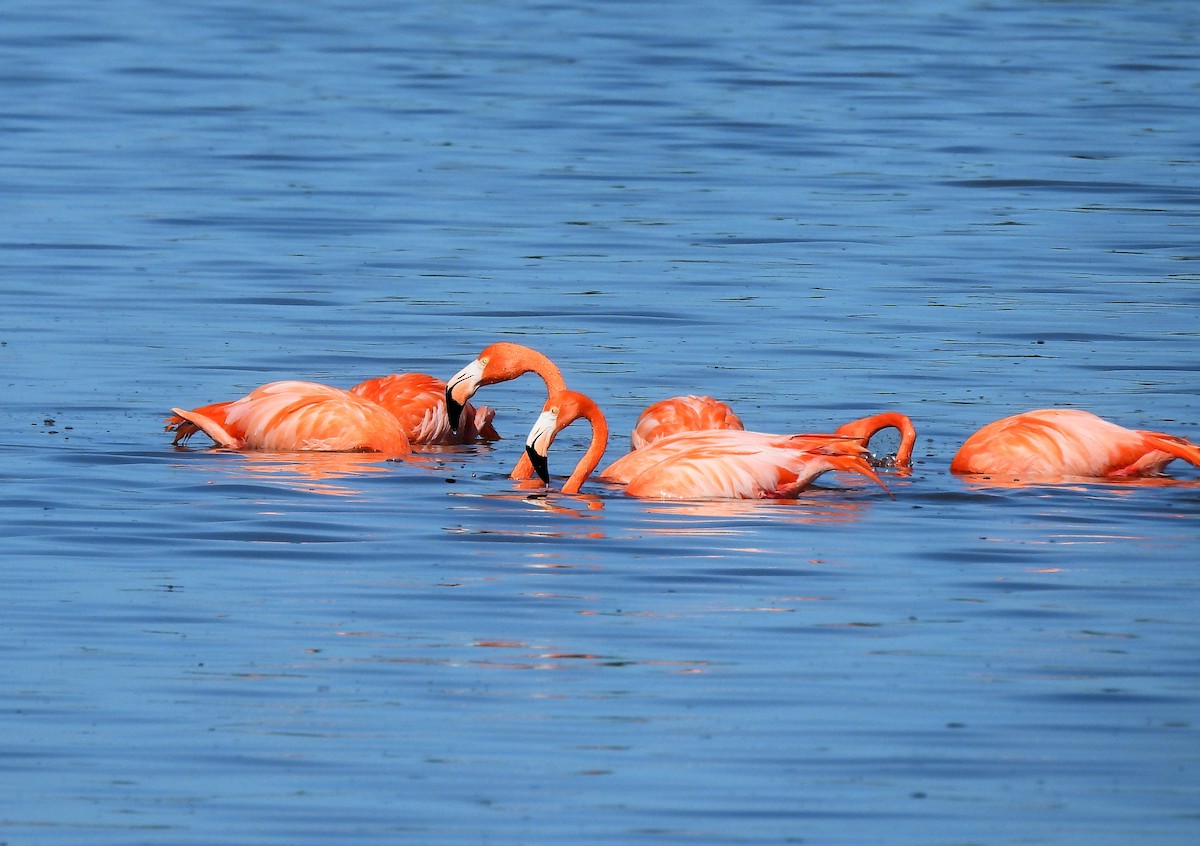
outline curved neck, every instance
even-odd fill
[[[896,453],[895,462],[898,467],[909,466],[916,439],[916,431],[909,417],[899,412],[884,412],[842,425],[836,430],[838,434],[862,438],[867,441],[882,429],[892,427],[899,430],[901,441]]]
[[[488,383],[509,380],[532,371],[542,378],[546,385],[548,395],[566,389],[565,381],[560,370],[548,357],[534,349],[516,343],[503,343],[495,345],[503,355],[497,362],[499,371],[494,379],[489,379]]]
[[[541,377],[546,384],[548,395],[566,388],[565,380],[559,368],[546,356],[534,350],[529,350],[530,355],[528,370],[531,370]]]
[[[574,471],[562,488],[562,492],[570,494],[578,493],[583,483],[597,467],[606,449],[609,436],[609,431],[606,419],[598,407],[594,405],[583,410],[582,416],[587,418],[592,428],[592,437],[588,448],[576,466]]]

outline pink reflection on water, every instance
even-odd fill
[[[339,481],[388,472],[398,464],[411,464],[432,468],[438,464],[434,458],[416,454],[399,459],[390,459],[378,453],[301,451],[291,452],[239,451],[217,449],[211,451],[220,453],[228,459],[216,465],[222,472],[236,479],[276,482],[287,488],[321,495],[336,496],[350,496],[360,494],[360,490]],[[212,469],[213,465],[205,464],[205,469]]]
[[[746,500],[722,499],[675,502],[647,502],[646,513],[658,515],[718,518],[760,518],[805,524],[824,523],[848,523],[857,521],[872,501],[868,499],[834,499],[815,495],[796,499],[774,500]],[[675,524],[668,527],[651,527],[649,531],[660,534],[738,534],[742,529],[683,525]]]

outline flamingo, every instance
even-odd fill
[[[548,395],[566,388],[565,381],[559,368],[545,355],[531,348],[511,342],[498,342],[485,347],[476,358],[447,381],[445,392],[445,403],[451,428],[457,430],[467,402],[480,387],[508,381],[530,372],[537,374],[545,382]],[[526,480],[535,474],[527,454],[523,453],[509,476],[514,480]]]
[[[418,444],[452,444],[469,443],[478,440],[498,440],[499,436],[492,424],[495,410],[485,407],[475,408],[465,401],[459,411],[461,426],[452,427],[446,404],[446,383],[430,375],[419,373],[402,373],[368,379],[351,388],[351,392],[375,402],[389,411],[401,422],[411,443]]]
[[[277,381],[261,386],[238,400],[217,403],[191,410],[173,408],[174,415],[167,418],[167,431],[175,431],[174,443],[185,442],[198,431],[203,431],[219,445],[234,449],[257,449],[277,451],[355,451],[378,452],[392,458],[411,453],[409,438],[399,420],[381,405],[351,392],[322,384],[300,381]]]
[[[735,429],[718,429],[680,433],[657,441],[616,461],[597,478],[623,485],[627,494],[642,498],[675,499],[726,498],[737,499],[794,498],[824,472],[837,469],[860,473],[887,488],[865,459],[866,449],[859,438],[840,435],[808,435],[780,436]],[[592,439],[561,491],[575,494],[599,464],[608,443],[608,426],[602,412],[591,399],[575,391],[552,392],[526,440],[526,452],[542,481],[549,483],[547,452],[557,434],[574,421],[585,417],[592,425]]]
[[[653,442],[681,432],[727,429],[743,431],[746,427],[730,406],[709,396],[687,395],[665,399],[652,404],[641,414],[631,435],[632,450],[641,449]],[[834,433],[862,439],[865,444],[877,433],[886,428],[896,428],[901,434],[901,443],[891,463],[897,467],[909,467],[917,434],[910,418],[900,412],[884,412],[839,426]]]
[[[1026,412],[993,422],[970,436],[954,456],[950,468],[953,473],[1010,475],[1051,480],[1066,476],[1098,478],[1131,478],[1158,475],[1177,457],[1200,467],[1200,447],[1183,438],[1156,432],[1127,429],[1086,411],[1073,409],[1046,409]]]

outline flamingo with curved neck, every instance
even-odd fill
[[[551,444],[559,432],[576,420],[583,418],[588,420],[592,428],[592,437],[587,449],[561,490],[569,494],[578,493],[583,483],[597,467],[607,447],[609,430],[606,419],[596,403],[583,394],[568,390],[561,390],[551,394],[544,405],[542,413],[533,425],[526,442],[526,453],[532,467],[546,485],[550,482],[547,453]]]
[[[901,468],[910,466],[917,435],[914,425],[909,417],[899,412],[882,412],[840,426],[834,431],[838,434],[859,438],[868,443],[873,436],[885,428],[896,428],[899,432],[902,439],[892,462],[895,466]]]

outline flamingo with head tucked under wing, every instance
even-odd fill
[[[601,473],[598,479],[624,485],[626,493],[639,497],[662,499],[732,498],[737,499],[793,498],[829,469],[860,473],[888,490],[865,458],[866,450],[860,438],[843,435],[806,435],[780,436],[734,429],[717,429],[682,433],[659,440],[616,461]],[[576,493],[598,465],[607,445],[608,429],[603,413],[589,397],[570,390],[551,393],[526,442],[527,453],[540,478],[549,483],[547,452],[558,433],[575,420],[586,418],[593,429],[590,445],[561,490],[566,493]]]
[[[1027,412],[998,420],[982,428],[967,439],[952,460],[950,468],[953,473],[1018,476],[1026,480],[1053,480],[1064,477],[1103,478],[1135,478],[1161,474],[1167,464],[1178,458],[1200,466],[1200,447],[1183,438],[1157,432],[1127,429],[1086,411],[1074,409],[1045,409]]]

